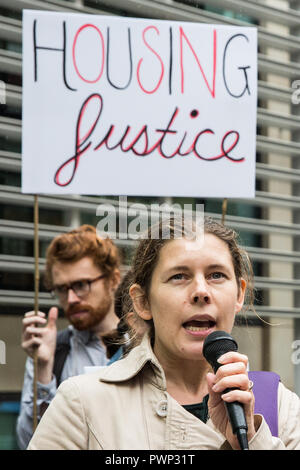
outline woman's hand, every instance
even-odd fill
[[[244,405],[244,410],[248,428],[248,442],[253,437],[256,432],[254,422],[254,395],[250,389],[250,382],[247,372],[248,357],[237,352],[228,352],[219,358],[218,362],[222,364],[217,371],[216,374],[210,373],[207,374],[207,380],[209,392],[209,398],[208,405],[210,418],[216,427],[226,438],[233,449],[240,449],[236,435],[233,434],[224,403],[228,403],[238,401]],[[232,388],[236,389],[224,394],[224,389]]]

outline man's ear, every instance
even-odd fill
[[[130,296],[132,300],[133,306],[136,313],[144,320],[150,320],[152,319],[152,315],[149,307],[149,303],[147,299],[146,298],[144,291],[139,284],[134,284],[130,287],[129,292]]]
[[[121,277],[119,269],[115,269],[111,277],[111,286],[114,292],[115,291],[116,291],[120,283]]]

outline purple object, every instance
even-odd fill
[[[253,391],[255,398],[255,413],[262,414],[270,429],[273,436],[278,437],[278,385],[280,381],[280,376],[275,373],[266,371],[252,371],[248,373],[249,379],[253,381]]]

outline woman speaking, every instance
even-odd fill
[[[151,228],[148,238],[143,239],[138,246],[132,265],[132,284],[129,290],[135,314],[147,324],[147,334],[135,345],[131,337],[131,350],[124,358],[96,373],[70,378],[61,384],[54,399],[42,418],[27,449],[99,449],[107,450],[240,449],[239,443],[229,420],[225,404],[237,401],[243,405],[249,449],[300,449],[300,399],[280,382],[277,391],[278,409],[278,434],[273,434],[263,414],[255,414],[255,396],[252,389],[253,384],[248,376],[248,357],[237,351],[229,351],[217,358],[219,366],[215,372],[203,356],[203,344],[208,335],[217,331],[231,332],[237,314],[242,310],[244,303],[251,304],[253,298],[251,265],[247,254],[238,246],[235,232],[210,219],[204,221],[204,231],[179,219],[174,218],[160,223],[159,238],[151,240]]]

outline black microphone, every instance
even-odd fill
[[[215,331],[207,336],[204,342],[203,349],[203,354],[205,358],[211,365],[215,373],[222,364],[217,362],[218,358],[222,355],[230,351],[238,351],[238,345],[231,335],[224,331]],[[249,450],[248,444],[247,433],[248,428],[244,412],[243,404],[236,401],[230,403],[224,402],[227,412],[229,420],[231,424],[233,433],[237,435],[240,446],[242,450]],[[225,393],[229,392],[233,388],[229,388],[223,391]]]

